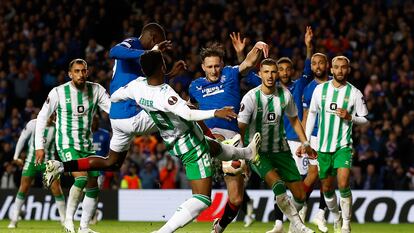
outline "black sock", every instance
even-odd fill
[[[323,192],[321,190],[320,192],[320,196],[319,205],[319,209],[325,210],[327,207]]]
[[[227,227],[228,223],[229,225],[237,215],[238,213],[239,207],[236,206],[232,204],[228,201],[225,207],[224,213],[222,217],[219,222],[220,225],[223,229]]]
[[[283,221],[283,214],[279,207],[278,206],[276,202],[276,200],[274,206],[275,220],[278,220]]]
[[[78,161],[76,160],[70,160],[72,161],[63,162],[64,170],[66,172],[77,171],[78,169]]]

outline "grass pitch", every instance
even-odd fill
[[[106,220],[100,222],[96,225],[92,225],[90,228],[101,233],[148,233],[156,230],[164,224],[163,222],[128,222],[110,221]],[[0,220],[0,232],[19,233],[53,233],[64,232],[57,221],[19,221],[17,229],[7,229],[8,221],[4,220]],[[352,223],[352,233],[414,233],[414,224],[396,224],[380,223],[360,224]],[[228,233],[263,233],[272,228],[272,223],[267,223],[255,222],[250,228],[244,228],[242,222],[236,222],[229,225],[225,232]],[[211,233],[211,223],[201,222],[194,222],[179,230],[176,232],[183,233]],[[333,232],[332,225],[331,223],[329,226],[329,232]],[[285,223],[285,229],[287,233],[288,223]],[[79,226],[79,222],[75,222],[75,226]],[[318,232],[314,226],[310,227]]]

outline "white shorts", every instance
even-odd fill
[[[302,145],[301,142],[291,140],[287,140],[288,143],[292,154],[294,159],[296,163],[296,165],[301,176],[302,175],[306,175],[308,171],[308,167],[309,161],[307,155],[302,155],[302,157],[298,157],[296,154],[297,149]]]
[[[312,148],[316,151],[317,151],[318,147],[318,138],[314,136],[311,136],[310,143]],[[317,159],[309,159],[309,163],[312,165],[318,166],[319,165]]]
[[[230,130],[219,128],[213,128],[209,130],[214,134],[218,134],[222,135],[225,139],[229,139],[233,138],[236,134],[238,134],[237,132]]]
[[[132,139],[136,135],[145,135],[153,133],[158,131],[155,124],[151,118],[145,111],[141,111],[141,112],[134,116],[130,118],[124,119],[110,119],[111,123],[111,126],[113,133],[112,137],[110,141],[110,150],[117,152],[122,152],[128,150]]]

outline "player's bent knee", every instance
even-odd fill
[[[237,195],[237,197],[229,197],[229,200],[231,204],[238,207],[242,205],[243,201],[243,199],[241,195]]]

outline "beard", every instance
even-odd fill
[[[343,74],[343,75],[338,77],[337,75],[333,74],[334,79],[339,83],[342,83],[347,81],[348,75],[349,74]]]
[[[321,71],[320,75],[319,73],[319,76],[317,72],[313,72],[314,76],[319,79],[321,79],[326,76],[327,72],[326,69],[325,71]]]

